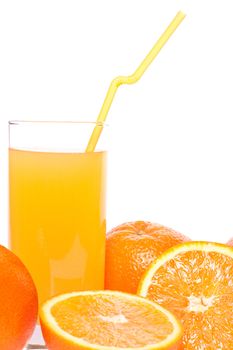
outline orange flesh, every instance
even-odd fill
[[[59,302],[51,308],[51,313],[61,329],[74,336],[82,339],[92,344],[106,346],[123,347],[121,348],[131,347],[136,348],[151,344],[155,344],[165,339],[173,330],[173,325],[164,314],[150,305],[137,301],[127,300],[112,296],[104,295],[100,296],[86,296],[72,297],[67,300]]]
[[[156,271],[149,289],[146,295],[152,300],[167,308],[171,311],[182,321],[184,328],[184,332],[183,341],[185,350],[214,350],[221,349],[228,350],[233,348],[233,262],[232,258],[216,252],[190,251],[179,254],[167,262]]]
[[[10,149],[9,154],[10,176],[10,245],[12,249],[24,263],[30,272],[36,284],[38,290],[40,303],[56,294],[75,290],[96,289],[102,289],[104,285],[105,226],[105,178],[106,152],[82,153],[58,153],[25,151]]]

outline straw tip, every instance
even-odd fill
[[[181,9],[179,12],[178,10],[177,16],[181,18],[182,19],[184,19],[186,17],[186,13],[184,13]]]

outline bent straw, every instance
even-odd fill
[[[86,152],[94,152],[95,148],[100,136],[103,129],[103,123],[105,122],[107,115],[112,103],[114,97],[119,86],[123,84],[132,84],[137,82],[152,62],[169,39],[183,20],[185,18],[185,14],[183,12],[179,11],[167,28],[158,40],[151,50],[132,75],[128,76],[119,76],[112,80],[108,90],[104,101],[98,117],[96,125],[93,131],[86,149]]]

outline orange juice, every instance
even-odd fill
[[[10,245],[12,249],[21,259],[29,270],[37,286],[41,303],[52,295],[74,290],[103,289],[104,285],[104,261],[106,224],[105,207],[106,178],[105,180],[106,152],[80,153],[62,153],[29,151],[10,149],[9,154],[10,214]]]

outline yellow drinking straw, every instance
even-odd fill
[[[179,11],[167,28],[158,40],[151,50],[132,75],[128,76],[119,76],[112,80],[108,90],[97,120],[97,124],[93,131],[86,149],[86,152],[93,152],[95,149],[97,143],[102,131],[103,127],[102,123],[105,122],[106,118],[114,97],[119,86],[123,84],[132,84],[137,82],[141,77],[146,70],[172,35],[183,20],[185,18],[185,14],[183,12]]]

